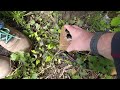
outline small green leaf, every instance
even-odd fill
[[[29,22],[26,26],[27,29],[30,29],[30,24]]]
[[[114,77],[107,75],[105,75],[105,79],[112,79]]]
[[[77,26],[78,24],[81,28],[82,27],[84,22],[83,21],[79,19],[77,22]]]
[[[30,77],[25,77],[22,79],[30,79]]]
[[[36,73],[32,74],[31,79],[37,79],[38,75],[39,74]]]
[[[120,24],[120,17],[116,17],[114,18],[113,18],[111,22],[111,26],[119,26]]]
[[[59,29],[59,26],[56,24],[54,28],[57,30]]]
[[[60,31],[62,30],[58,29],[58,33],[62,32]]]
[[[40,62],[40,60],[36,60],[36,64],[37,66]]]
[[[81,77],[82,76],[84,76],[88,75],[88,73],[84,71],[82,72],[80,72]]]
[[[31,50],[32,53],[37,54],[38,52],[34,50]]]
[[[84,63],[84,61],[79,58],[78,58],[76,62],[78,62],[76,63],[80,65]]]
[[[69,20],[70,24],[75,24],[77,22],[74,20],[70,20],[70,22]]]
[[[54,32],[54,29],[50,29],[51,32]]]
[[[40,41],[42,39],[40,37],[36,37],[37,41]]]
[[[38,33],[36,32],[34,33],[35,37],[38,37]]]
[[[29,34],[27,30],[23,30],[23,33],[29,35]]]
[[[37,22],[35,25],[37,30],[41,29],[40,28],[40,26]]]
[[[120,27],[116,28],[114,28],[114,32],[119,32],[120,31]]]
[[[51,56],[47,56],[46,61],[46,62],[50,62],[52,59],[52,57]]]
[[[73,74],[72,79],[80,79],[80,76],[78,75],[74,75]]]
[[[15,61],[19,60],[20,56],[16,53],[12,53],[10,57],[11,60]]]
[[[49,48],[47,49],[51,49],[54,48],[54,44],[50,43],[47,47]]]
[[[31,25],[35,24],[35,20],[33,18],[30,22],[30,26]]]
[[[19,52],[20,58],[21,61],[24,62],[27,60],[27,54],[26,56],[24,52]]]

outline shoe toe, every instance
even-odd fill
[[[9,73],[10,75],[11,69],[10,61],[8,57],[0,56],[0,79],[5,78],[5,75],[6,77]]]

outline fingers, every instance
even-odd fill
[[[74,49],[72,46],[72,44],[70,44],[67,49],[66,51],[69,52],[73,51]]]
[[[64,28],[68,30],[68,31],[71,33],[69,34],[74,33],[75,29],[72,25],[64,25]]]
[[[83,29],[75,25],[64,25],[65,30],[66,29],[71,33],[73,33],[78,30],[83,30]]]
[[[75,50],[75,48],[74,43],[75,45],[74,41],[71,41],[71,42],[66,51],[69,52],[70,52],[74,50]]]

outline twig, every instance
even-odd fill
[[[10,76],[14,74],[19,68],[21,68],[22,65],[20,66],[11,73]]]
[[[83,61],[85,61],[87,59],[90,54],[90,51],[86,56]]]
[[[55,57],[56,55],[60,53],[60,50],[58,50],[55,54],[51,60],[52,61]]]
[[[51,76],[52,78],[52,74],[48,75],[45,79],[50,79]]]
[[[67,51],[63,52],[69,57],[71,62],[75,62],[76,61]]]
[[[95,78],[95,79],[99,76],[94,72],[92,73]]]
[[[33,12],[28,12],[28,13],[23,16],[28,16],[33,14]]]

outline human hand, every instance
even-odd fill
[[[75,25],[65,25],[64,28],[68,30],[70,33],[72,37],[71,43],[70,44],[67,49],[67,52],[74,51],[90,51],[90,42],[93,35],[93,33],[86,31],[83,29]]]

